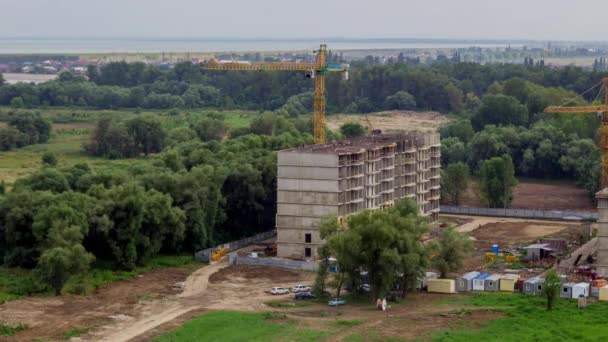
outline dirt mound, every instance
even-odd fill
[[[275,282],[286,282],[297,281],[300,277],[300,273],[282,268],[274,267],[259,266],[235,265],[223,269],[213,274],[210,278],[210,283],[216,283],[233,279],[233,278],[254,279],[266,278]]]

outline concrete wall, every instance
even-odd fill
[[[230,263],[234,265],[254,265],[259,266],[278,267],[291,269],[313,271],[317,271],[319,266],[317,263],[294,260],[283,259],[279,258],[255,258],[244,256],[240,256],[235,253],[229,256]]]
[[[586,212],[551,211],[520,209],[481,208],[460,207],[441,205],[441,213],[448,214],[476,215],[481,216],[517,217],[528,218],[550,219],[569,220],[575,221],[586,220],[592,220],[598,217],[598,213]]]

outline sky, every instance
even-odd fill
[[[305,0],[110,0],[0,0],[0,37],[60,37],[65,38],[92,37],[199,38],[225,37],[244,38],[311,38],[334,37],[361,38],[416,38],[546,40],[583,40],[608,41],[604,26],[608,9],[608,0]]]

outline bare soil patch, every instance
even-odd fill
[[[521,181],[514,190],[514,200],[512,206],[514,208],[549,210],[580,211],[595,211],[595,208],[587,190],[576,186],[573,182],[557,181],[537,182]]]
[[[544,181],[526,180],[521,180],[514,189],[512,208],[524,209],[572,211],[595,211],[596,209],[586,189],[580,188],[570,181],[558,181],[548,180]],[[477,181],[471,181],[466,191],[462,196],[460,205],[466,207],[486,207],[487,205],[480,193],[479,189],[479,185]]]
[[[558,233],[568,230],[572,230],[577,231],[581,229],[582,223],[558,223],[520,222],[503,222],[499,223],[488,223],[472,231],[471,235],[475,238],[477,245],[485,250],[489,249],[492,244],[498,244],[501,248],[514,245],[533,242],[540,238],[548,236],[554,236]]]
[[[223,269],[213,274],[209,279],[211,284],[221,282],[230,281],[236,278],[242,278],[248,280],[259,280],[260,278],[264,278],[273,282],[289,282],[296,281],[301,278],[301,272],[275,267],[252,266],[244,265],[235,265]]]
[[[373,129],[379,129],[383,131],[401,131],[416,130],[428,132],[433,131],[437,131],[440,126],[450,121],[446,116],[438,112],[390,111],[381,112],[365,114],[342,114],[330,115],[326,117],[328,127],[333,130],[339,129],[340,126],[347,122],[356,122],[368,128],[368,119]]]
[[[117,315],[124,315],[131,316],[137,314],[136,306],[142,297],[159,298],[181,291],[173,287],[175,283],[182,281],[188,276],[189,270],[185,268],[170,268],[152,271],[127,281],[117,282],[99,289],[91,296],[79,296],[65,295],[58,297],[44,297],[36,296],[6,303],[0,306],[0,321],[8,324],[15,325],[20,323],[26,324],[31,328],[11,336],[11,340],[20,341],[31,341],[37,339],[60,339],[65,331],[92,327],[102,324],[111,320],[110,316]]]

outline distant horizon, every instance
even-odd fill
[[[438,37],[369,37],[347,36],[304,37],[302,36],[286,37],[260,36],[255,37],[251,36],[201,36],[197,37],[187,36],[139,36],[135,35],[131,36],[71,36],[51,35],[47,36],[43,35],[26,35],[6,36],[0,35],[0,40],[9,40],[13,39],[18,40],[26,39],[33,40],[81,40],[85,39],[98,40],[151,40],[194,41],[200,40],[219,41],[225,40],[228,41],[261,41],[265,40],[270,41],[305,41],[314,40],[359,41],[399,41],[404,42],[408,41],[415,42],[427,41],[438,42],[497,42],[506,43],[511,42],[558,43],[608,43],[608,40],[581,39],[577,40],[565,39],[529,39],[515,38],[511,39],[507,38],[460,38]]]

